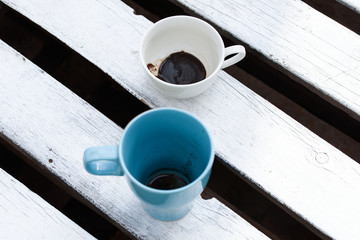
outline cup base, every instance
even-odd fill
[[[145,204],[143,202],[143,206],[145,210],[149,215],[158,220],[165,221],[173,221],[181,219],[189,213],[193,206],[192,202],[177,208],[162,208],[151,205]]]

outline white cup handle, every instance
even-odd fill
[[[222,65],[222,69],[223,69],[232,65],[238,62],[244,58],[246,54],[245,48],[243,46],[239,45],[233,45],[235,46],[226,47],[225,50],[225,58],[230,55],[235,54],[237,54],[228,59],[224,60],[223,64]]]

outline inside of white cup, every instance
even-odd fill
[[[185,18],[175,18],[155,24],[151,30],[146,36],[143,41],[142,52],[145,64],[152,64],[157,67],[159,67],[162,61],[171,54],[175,52],[184,51],[193,55],[201,61],[206,70],[206,76],[209,76],[219,68],[223,60],[224,48],[221,38],[213,28],[198,19],[183,17]]]

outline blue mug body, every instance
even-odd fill
[[[159,108],[144,112],[133,119],[126,127],[119,145],[90,147],[84,153],[84,167],[89,173],[97,175],[115,175],[120,176],[125,175],[132,190],[142,202],[145,209],[150,215],[159,220],[168,221],[180,219],[190,211],[193,201],[204,189],[209,179],[214,159],[214,151],[212,141],[209,133],[205,126],[193,115],[185,111],[173,108]],[[149,181],[158,174],[174,174],[186,182],[186,185],[172,189],[159,189],[149,186]]]

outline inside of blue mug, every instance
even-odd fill
[[[146,184],[152,174],[157,171],[164,171],[168,170],[176,172],[185,177],[187,182],[190,183],[199,177],[206,168],[212,156],[211,140],[208,133],[203,124],[191,115],[185,112],[174,109],[160,109],[157,111],[150,111],[129,124],[122,140],[121,153],[125,166],[130,174],[142,184]]]

